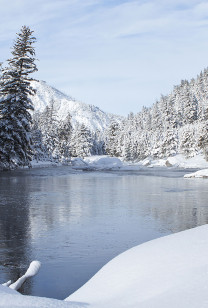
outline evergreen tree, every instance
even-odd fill
[[[201,130],[199,134],[198,141],[198,145],[200,149],[202,149],[203,152],[206,160],[208,161],[208,120],[204,122],[202,126]]]
[[[195,96],[191,93],[189,84],[185,84],[183,90],[181,94],[181,99],[184,110],[184,124],[190,124],[197,120],[197,107],[198,103]]]
[[[184,126],[182,130],[181,131],[180,141],[179,145],[180,149],[180,153],[184,154],[187,157],[185,158],[193,157],[196,152],[197,154],[197,141],[195,135],[195,131],[194,126],[189,124],[189,125]]]
[[[3,69],[0,85],[0,163],[0,167],[8,169],[17,167],[18,166],[30,166],[30,162],[32,158],[32,149],[31,128],[32,118],[29,111],[33,109],[32,102],[28,95],[34,95],[34,91],[30,85],[30,81],[33,80],[28,76],[37,70],[35,62],[35,51],[33,45],[36,40],[33,36],[33,31],[30,30],[29,27],[23,26],[14,43],[12,50],[12,58],[8,60],[8,66]]]
[[[60,123],[60,124],[57,131],[58,135],[58,141],[59,139],[58,148],[59,155],[61,158],[61,160],[66,160],[70,159],[71,154],[70,153],[70,144],[72,132],[71,115],[69,114],[68,113],[67,117],[63,123]]]
[[[125,136],[124,147],[124,151],[123,156],[126,161],[130,161],[133,160],[133,148],[132,143],[130,138],[127,138],[130,136]]]
[[[58,146],[59,142],[58,133],[58,122],[56,116],[56,112],[54,108],[54,101],[52,98],[48,107],[47,105],[44,111],[41,115],[39,120],[43,137],[42,140],[44,146],[47,150],[49,156],[51,160],[57,159],[58,153]]]
[[[92,154],[93,144],[91,133],[87,127],[83,124],[79,125],[77,125],[73,131],[72,137],[71,140],[71,152],[72,156],[76,157],[80,157],[82,158],[93,155]]]
[[[101,155],[105,154],[105,145],[103,133],[102,133],[97,129],[95,133],[92,133],[92,140],[93,144],[92,149],[92,155]]]
[[[120,130],[119,131],[119,126],[118,122],[114,121],[110,124],[108,131],[107,132],[107,140],[106,149],[106,153],[111,156],[119,156],[118,143],[118,141],[119,137],[118,137]]]

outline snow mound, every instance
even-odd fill
[[[151,160],[147,158],[146,159],[142,161],[142,166],[150,166],[151,164]]]
[[[208,163],[203,156],[203,155],[200,154],[193,157],[187,159],[182,155],[178,154],[178,155],[171,157],[169,157],[167,161],[173,166],[177,167],[188,168],[203,168],[208,167]]]
[[[208,299],[208,225],[199,227],[157,239],[135,247],[119,255],[107,264],[90,280],[82,287],[63,301],[52,299],[28,296],[24,296],[15,291],[0,285],[0,307],[23,307],[60,308],[64,307],[77,308],[167,308],[192,308],[207,307]]]
[[[195,156],[190,158],[186,158],[185,156],[181,154],[177,154],[177,155],[162,159],[159,159],[147,158],[137,163],[139,164],[139,165],[151,167],[169,167],[188,168],[208,168],[208,163],[203,156],[204,155],[199,154]]]
[[[134,308],[183,308],[187,307],[192,308],[207,307],[208,299],[208,230],[208,225],[175,234],[151,241],[128,250],[111,261],[105,266],[89,281],[81,288],[65,300],[70,300],[88,303],[89,307]]]
[[[76,157],[75,158],[71,158],[71,162],[72,166],[85,167],[87,166],[87,164],[82,158]]]
[[[208,169],[202,169],[204,170],[200,170],[198,171],[193,173],[187,174],[184,175],[185,178],[208,178]]]
[[[120,169],[123,165],[122,161],[119,159],[115,157],[110,157],[106,155],[93,155],[95,156],[86,157],[83,159],[78,157],[74,158],[71,159],[71,162],[72,166],[83,169],[102,170],[116,169]]]
[[[30,96],[34,105],[35,111],[43,112],[45,110],[46,106],[50,106],[53,101],[54,110],[58,120],[65,120],[69,113],[72,117],[72,125],[75,127],[76,123],[83,124],[91,130],[95,132],[96,130],[103,131],[110,123],[112,119],[118,120],[122,118],[118,116],[107,113],[101,110],[97,107],[92,105],[88,105],[77,101],[71,97],[48,85],[43,81],[32,81],[31,86],[36,89],[36,93],[34,96]]]
[[[84,159],[85,163],[87,163],[89,167],[93,167],[97,169],[106,169],[119,168],[123,166],[123,164],[121,160],[119,158],[106,156],[107,155],[98,156],[100,155],[94,155],[96,156],[87,157]]]
[[[26,296],[22,295],[16,291],[6,287],[0,285],[0,307],[5,308],[18,308],[16,307],[25,308],[67,308],[65,307],[72,308],[86,308],[86,305],[83,303],[64,302],[64,301],[46,298],[40,297],[30,296]]]

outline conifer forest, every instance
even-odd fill
[[[12,49],[12,57],[2,66],[0,80],[0,169],[12,169],[21,166],[31,166],[31,161],[52,161],[69,163],[72,157],[85,157],[93,155],[107,155],[124,158],[126,161],[135,162],[148,157],[161,158],[173,156],[180,153],[189,158],[202,153],[208,161],[208,69],[204,69],[194,80],[182,80],[180,84],[174,87],[171,93],[164,95],[149,108],[145,107],[136,114],[130,113],[126,118],[113,115],[106,125],[97,129],[93,129],[82,122],[75,121],[69,112],[65,118],[58,118],[56,112],[56,101],[52,98],[44,110],[38,110],[34,102],[36,91],[33,87],[32,73],[37,72],[35,49],[36,40],[30,27],[23,26],[18,34]],[[91,113],[95,113],[96,106],[87,106]],[[82,111],[82,121],[86,115]]]

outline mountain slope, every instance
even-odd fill
[[[56,113],[57,120],[65,120],[69,113],[72,117],[72,124],[74,127],[76,123],[84,124],[87,127],[92,131],[96,131],[97,130],[102,131],[109,125],[112,120],[120,120],[121,117],[107,113],[92,105],[88,105],[84,103],[79,102],[68,96],[64,94],[58,90],[48,85],[43,81],[32,81],[31,86],[37,90],[36,95],[31,97],[34,105],[35,111],[43,112],[47,106],[50,106],[53,102],[54,110],[55,115]]]
[[[184,154],[188,159],[202,153],[208,162],[208,67],[195,78],[190,81],[182,80],[180,84],[174,87],[172,92],[167,96],[162,95],[159,101],[155,102],[150,108],[145,107],[137,114],[131,114],[123,121],[118,126],[114,125],[107,139],[106,152],[111,155],[123,157],[127,160],[134,161],[144,159],[148,157],[161,158],[165,158],[179,154]]]

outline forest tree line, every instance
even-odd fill
[[[140,160],[150,156],[157,158],[169,157],[179,153],[185,155],[188,159],[202,152],[208,161],[208,69],[205,69],[197,78],[190,81],[182,80],[180,85],[174,87],[173,91],[169,95],[163,96],[151,108],[143,107],[142,111],[136,114],[130,113],[126,119],[119,123],[111,123],[106,135],[106,153],[113,156],[120,156],[130,161]]]
[[[39,161],[49,160],[53,161],[70,162],[71,157],[87,157],[85,156],[107,154],[111,156],[123,157],[128,161],[138,161],[149,156],[157,158],[172,156],[178,153],[184,154],[187,158],[203,152],[208,160],[208,69],[203,70],[197,78],[190,81],[183,80],[180,85],[176,86],[169,95],[163,96],[151,108],[143,107],[142,111],[136,114],[130,113],[124,120],[113,121],[105,131],[92,131],[83,124],[77,123],[73,128],[71,117],[69,113],[65,120],[57,120],[53,99],[43,112],[34,111],[31,97],[35,92],[30,83],[32,79],[29,75],[37,71],[34,45],[36,40],[28,26],[24,26],[18,35],[12,50],[12,58],[7,61],[8,65],[2,69],[0,80],[0,168],[7,169],[15,168],[19,166],[31,166],[32,159]]]
[[[156,158],[160,158],[173,156],[179,153],[185,155],[187,158],[192,157],[200,153],[204,153],[206,159],[208,159],[208,69],[205,69],[197,78],[190,81],[183,80],[180,85],[174,87],[173,91],[168,95],[163,97],[149,108],[143,107],[142,111],[135,114],[131,113],[121,121],[113,121],[105,131],[93,133],[86,127],[82,124],[72,128],[69,115],[65,122],[57,124],[56,116],[53,112],[53,102],[43,113],[38,115],[38,124],[34,116],[34,123],[42,133],[44,142],[38,143],[47,145],[46,153],[52,153],[52,157],[58,159],[71,156],[77,156],[82,157],[93,155],[107,154],[111,156],[123,157],[128,161],[137,161],[150,156]]]

